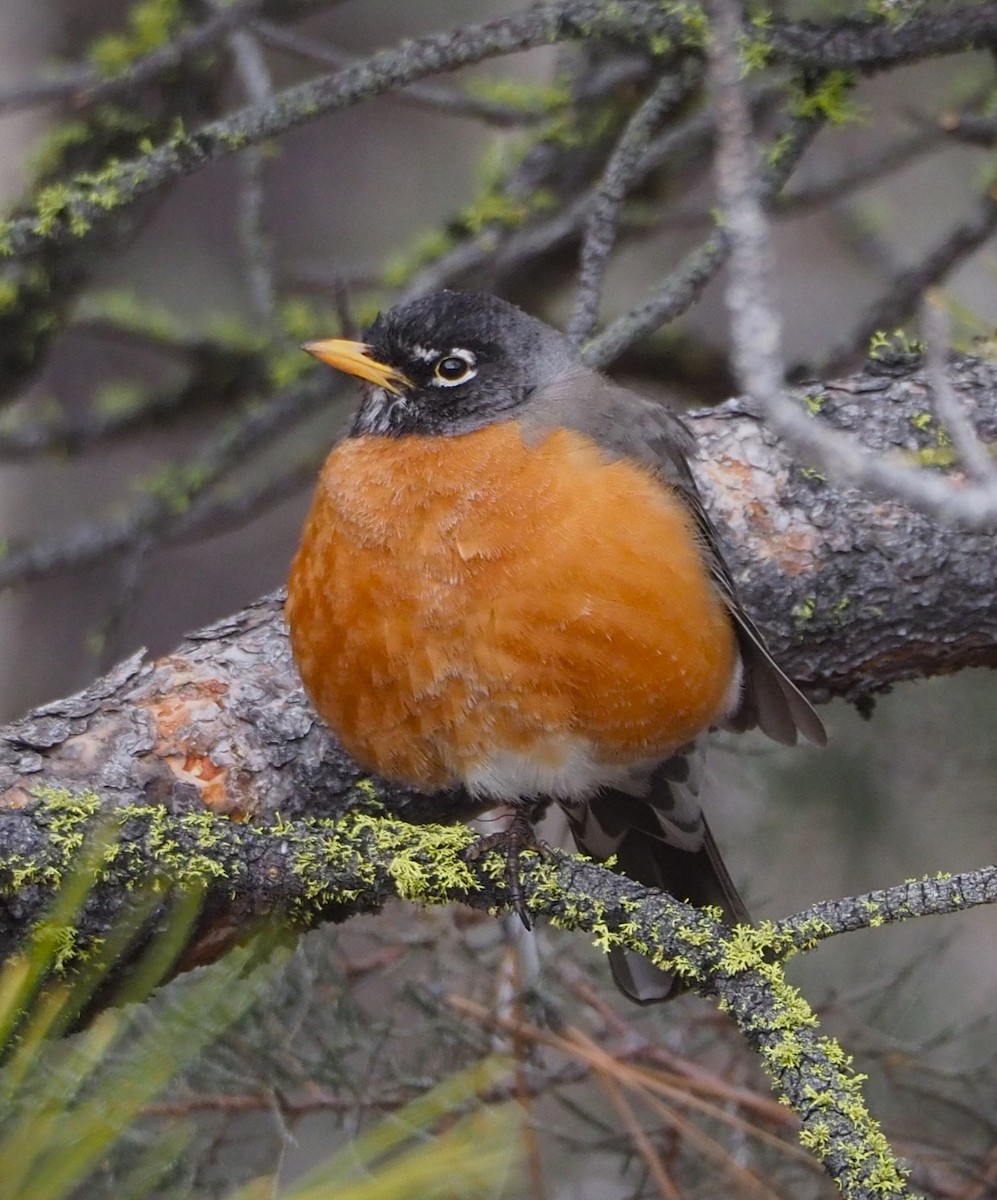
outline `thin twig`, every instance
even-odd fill
[[[649,297],[612,323],[584,348],[585,358],[594,366],[603,366],[617,357],[627,347],[686,309],[721,268],[728,258],[730,247],[727,228],[719,228],[683,261]],[[790,120],[788,129],[779,141],[779,154],[765,175],[764,195],[770,202],[787,180],[822,123],[821,117],[797,117]]]
[[[277,309],[273,245],[265,224],[265,149],[253,145],[240,155],[239,224],[249,299],[257,319],[264,328],[273,328]],[[273,96],[272,79],[263,54],[255,37],[244,30],[236,30],[227,38],[246,98],[255,104],[264,104]]]
[[[610,35],[641,39],[657,34],[682,37],[681,20],[646,0],[621,0],[609,8],[599,0],[560,0],[489,21],[410,41],[375,54],[333,74],[292,87],[266,103],[254,105],[221,120],[212,122],[193,134],[179,133],[147,154],[107,169],[96,177],[80,177],[61,195],[57,212],[49,202],[42,211],[10,221],[0,229],[0,247],[9,258],[25,254],[45,243],[72,240],[110,221],[120,209],[251,144],[262,142],[316,119],[438,73],[557,41]]]
[[[417,83],[391,93],[387,98],[444,113],[481,120],[500,127],[529,125],[549,117],[557,108],[548,104],[515,106],[479,98],[459,89],[439,84]],[[259,18],[252,22],[252,28],[262,42],[272,47],[336,70],[358,62],[358,58],[327,43],[304,37],[267,20]]]
[[[44,79],[20,84],[0,95],[0,114],[59,100],[67,100],[75,110],[80,110],[105,101],[154,81],[167,71],[186,61],[199,52],[219,43],[229,31],[246,21],[259,7],[259,0],[241,0],[210,17],[197,27],[176,37],[136,60],[116,75],[106,77],[90,65],[70,67],[63,76],[49,80]]]
[[[315,377],[277,397],[263,409],[251,401],[236,424],[225,426],[197,457],[187,459],[177,468],[180,476],[175,486],[168,482],[138,503],[130,513],[114,521],[86,526],[63,537],[12,548],[0,562],[0,587],[27,582],[115,558],[149,536],[163,537],[184,516],[191,503],[233,470],[243,465],[250,451],[266,447],[277,432],[285,430],[289,423],[317,407],[327,395],[327,382]]]
[[[856,485],[969,528],[988,528],[997,521],[997,481],[985,481],[970,487],[955,488],[950,481],[919,468],[910,468],[865,451],[854,439],[816,420],[785,394],[781,346],[781,321],[771,299],[772,261],[758,172],[751,137],[751,121],[741,82],[742,63],[736,46],[741,22],[727,0],[716,0],[718,33],[711,45],[712,80],[717,96],[719,139],[716,161],[718,190],[722,201],[731,261],[727,298],[734,343],[734,357],[744,389],[762,406],[768,424],[801,456],[821,469],[838,483]],[[997,228],[997,202],[988,195],[982,225]]]
[[[574,310],[567,331],[571,340],[578,344],[590,337],[596,326],[605,273],[615,240],[623,203],[642,162],[654,131],[661,121],[686,98],[698,79],[701,71],[697,62],[676,74],[663,77],[627,123],[609,159],[602,177],[591,200],[580,258],[580,265]]]
[[[906,267],[896,273],[883,288],[881,298],[869,305],[847,338],[830,352],[822,366],[822,374],[832,375],[840,371],[868,346],[870,338],[879,330],[891,330],[902,324],[916,312],[925,291],[941,282],[997,231],[997,195],[988,187],[978,199],[975,209],[966,220],[950,230],[911,267]]]
[[[980,482],[993,484],[997,479],[997,465],[973,428],[949,381],[947,366],[951,337],[951,325],[937,296],[929,294],[922,308],[921,324],[925,350],[925,368],[932,385],[934,405],[941,421],[968,473]]]

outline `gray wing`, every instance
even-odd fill
[[[773,659],[760,632],[743,608],[734,579],[723,557],[718,532],[706,512],[688,462],[696,444],[686,425],[668,408],[624,389],[593,371],[583,370],[544,386],[519,415],[527,438],[538,437],[557,428],[568,428],[587,435],[611,456],[633,458],[651,469],[681,496],[694,519],[714,580],[725,601],[735,625],[744,673],[740,700],[722,724],[737,732],[757,727],[774,740],[786,744],[796,744],[798,732],[815,745],[826,744],[825,728],[812,706]]]

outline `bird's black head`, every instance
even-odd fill
[[[577,351],[561,333],[500,298],[488,294],[444,291],[404,304],[378,316],[359,343],[335,339],[306,345],[307,350],[322,360],[365,381],[364,397],[352,427],[352,434],[460,434],[512,417],[541,387],[583,368]]]

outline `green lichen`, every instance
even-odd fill
[[[84,844],[88,828],[92,827],[102,806],[100,796],[89,789],[75,793],[68,789],[37,784],[32,790],[32,795],[44,803],[44,821],[48,836],[49,858],[28,859],[16,854],[4,855],[0,872],[0,894],[14,894],[26,887],[35,885],[53,889],[61,884],[69,867]]]
[[[152,861],[165,872],[171,882],[183,885],[203,884],[210,880],[224,877],[225,868],[218,858],[218,851],[222,843],[218,818],[208,810],[182,814],[175,819],[176,827],[192,836],[180,841],[164,823],[155,821],[151,824],[146,841],[146,847]]]
[[[813,620],[816,613],[817,603],[816,597],[811,595],[806,598],[798,605],[792,609],[792,614],[798,625],[803,625]]]
[[[338,317],[330,306],[315,304],[302,297],[292,297],[281,303],[278,309],[278,319],[282,329],[289,339],[296,341],[302,341],[321,336],[328,336],[331,331],[339,326]]]
[[[141,386],[131,380],[110,380],[97,386],[93,392],[92,404],[95,412],[106,418],[122,418],[140,412],[147,396]]]
[[[830,124],[839,126],[865,120],[867,113],[853,101],[852,94],[856,81],[854,74],[844,70],[836,69],[828,72],[813,89],[800,90],[792,102],[791,109],[794,115],[802,119],[822,118]]]
[[[38,236],[46,237],[69,215],[71,231],[82,236],[90,226],[77,214],[70,214],[69,207],[75,195],[66,184],[55,184],[41,190],[36,197],[33,230]]]
[[[0,278],[0,314],[11,312],[17,307],[20,291],[18,284],[13,278]]]
[[[206,463],[198,461],[170,463],[147,475],[138,485],[139,489],[157,500],[171,513],[178,516],[185,513],[194,499],[211,480],[211,471]]]
[[[148,152],[152,147],[149,137],[149,123],[145,114],[138,109],[106,103],[89,107],[86,120],[74,119],[63,121],[46,134],[39,148],[33,153],[31,167],[37,181],[56,180],[75,169],[74,164],[93,160],[95,153],[114,148],[120,153],[126,148],[129,154]]]
[[[485,191],[459,212],[458,223],[471,233],[478,233],[491,224],[513,229],[520,226],[536,213],[553,208],[556,197],[547,189],[537,189],[526,196],[516,196],[496,190]]]
[[[890,361],[899,357],[904,358],[920,355],[923,351],[923,344],[917,339],[910,336],[901,327],[889,332],[878,329],[869,340],[868,357],[875,361]]]
[[[187,339],[187,332],[178,318],[170,309],[146,296],[141,296],[129,289],[101,290],[88,294],[82,301],[77,310],[77,318],[93,321],[102,321],[119,327],[124,331],[139,333],[166,343],[181,343]]]
[[[764,36],[744,34],[740,41],[740,53],[743,65],[743,74],[747,75],[760,72],[766,69],[770,62],[772,54],[772,45],[770,40]],[[763,29],[764,23],[758,26]]]
[[[908,456],[919,466],[947,469],[955,465],[958,460],[958,456],[953,446],[948,432],[929,411],[913,414],[909,422],[918,433],[933,435],[933,444],[920,447]]]
[[[943,446],[939,447],[926,447],[914,452],[912,456],[913,460],[920,466],[942,469],[949,469],[957,463],[958,457],[954,449],[950,446]]]
[[[787,130],[780,134],[764,154],[765,163],[770,170],[777,167],[786,153],[792,151],[796,142],[791,131]]]
[[[540,115],[553,112],[570,104],[571,92],[568,82],[556,80],[549,84],[505,76],[498,78],[480,76],[468,79],[464,90],[469,97],[483,102],[502,106],[527,115],[533,114]]]
[[[90,142],[93,132],[90,123],[77,119],[65,121],[55,126],[43,139],[39,147],[33,152],[31,164],[32,171],[36,176],[49,177],[60,170],[67,156],[75,150],[85,148]]]
[[[276,349],[268,355],[266,367],[268,384],[275,390],[282,390],[291,386],[314,370],[314,363],[297,347]]]
[[[201,320],[201,327],[211,340],[215,341],[232,350],[244,352],[248,354],[257,353],[266,346],[266,337],[248,323],[240,315],[230,312],[213,312]]]
[[[393,289],[400,287],[418,271],[443,257],[456,243],[455,235],[442,229],[430,229],[419,234],[409,248],[394,255],[387,260],[383,269],[383,276],[386,287]]]
[[[89,53],[90,61],[101,75],[113,76],[124,70],[136,60],[154,50],[172,37],[178,29],[182,15],[181,0],[138,0],[128,12],[126,32],[105,35],[93,41]]]
[[[794,942],[794,950],[805,951],[815,948],[823,938],[835,932],[833,926],[826,920],[814,917],[806,919],[795,926],[791,936]]]
[[[708,17],[703,7],[688,0],[679,0],[679,2],[664,3],[664,12],[678,20],[682,28],[681,43],[685,48],[701,48],[706,46],[710,30]]]
[[[427,856],[425,838],[407,839],[408,830],[419,827],[405,826],[399,822],[389,822],[390,831],[385,829],[384,818],[365,818],[366,822],[376,822],[379,838],[394,846],[400,832],[409,844],[394,854],[388,865],[388,870],[401,897],[415,903],[433,904],[457,894],[478,890],[480,885],[462,855],[469,843],[468,830],[457,827],[431,826],[432,850]]]

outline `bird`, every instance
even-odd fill
[[[507,834],[481,839],[489,847],[506,836],[512,898],[528,925],[518,882],[518,850],[532,843],[533,823],[551,802],[563,809],[577,849],[634,880],[699,906],[719,905],[731,925],[749,919],[704,817],[701,799],[704,744],[712,729],[759,730],[777,742],[825,744],[825,729],[812,706],[776,663],[744,606],[689,466],[695,439],[670,407],[627,389],[589,366],[568,336],[495,294],[443,290],[401,304],[378,315],[359,341],[333,337],[303,345],[312,356],[361,382],[361,396],[350,429],[324,462],[288,578],[285,612],[294,661],[312,704],[345,748],[365,768],[423,793],[462,787],[482,811],[508,805],[514,814]],[[641,1005],[667,999],[685,989],[684,981],[634,952],[613,948],[609,964],[620,991]]]

